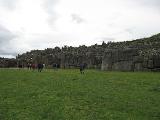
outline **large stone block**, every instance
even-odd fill
[[[144,70],[143,67],[142,63],[135,63],[134,66],[134,71],[143,71]]]
[[[157,56],[153,56],[153,64],[154,68],[160,68],[160,56],[158,54]]]
[[[153,69],[154,68],[153,61],[154,60],[148,60],[148,67],[149,69]]]
[[[101,70],[112,70],[112,63],[110,63],[106,61],[102,61]]]
[[[112,68],[112,70],[119,71],[133,71],[134,70],[133,65],[133,61],[121,61],[119,62],[113,63]]]

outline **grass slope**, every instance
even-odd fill
[[[41,73],[29,71],[28,70],[0,69],[0,120],[160,120],[160,74],[158,73],[141,72],[137,73],[125,72],[103,72],[91,70],[87,70],[84,75],[80,75],[78,70],[60,70],[56,71],[52,70],[46,70]]]

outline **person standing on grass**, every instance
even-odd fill
[[[38,72],[41,72],[43,69],[43,64],[41,64],[39,63],[37,67],[38,68]]]
[[[29,67],[30,71],[32,68],[32,64],[30,62]]]
[[[45,64],[43,64],[43,68],[45,68]]]
[[[84,64],[80,64],[80,73],[83,74],[84,74]]]
[[[28,62],[27,66],[28,70],[30,68],[30,64]]]
[[[34,64],[32,64],[32,70],[34,71],[36,67],[36,65]]]
[[[19,64],[18,66],[19,70],[23,68],[22,64]]]
[[[52,67],[53,67],[54,70],[58,70],[58,66],[57,63],[54,63]]]

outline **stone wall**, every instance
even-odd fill
[[[51,68],[53,64],[57,63],[58,64],[62,67],[60,68],[78,68],[81,63],[85,63],[87,64],[87,68],[95,68],[100,69],[101,67],[102,58],[104,50],[105,49],[101,46],[103,45],[93,45],[88,47],[83,45],[84,46],[74,47],[69,46],[65,46],[62,48],[58,48],[58,47],[51,49],[53,48],[49,48],[44,50],[34,50],[30,52],[25,53],[21,55],[18,55],[17,58],[18,64],[22,64],[25,66],[27,66],[28,63],[35,63],[35,64],[39,63],[43,63],[47,66],[45,67]]]
[[[15,59],[1,58],[0,59],[0,68],[4,68],[17,67],[17,60]]]
[[[138,49],[113,49],[111,50],[106,50],[103,57],[102,64],[102,68],[100,69],[104,70],[108,70],[112,71],[110,70],[117,71],[133,71],[137,70],[141,71],[142,69],[142,68],[138,66],[141,66],[142,62],[142,61],[139,60],[144,58],[143,57],[139,55]]]
[[[65,46],[61,48],[57,47],[53,48],[48,48],[44,50],[33,50],[29,52],[24,53],[16,57],[16,62],[14,62],[15,66],[21,65],[25,67],[26,67],[28,63],[33,63],[35,64],[42,63],[46,65],[46,67],[51,68],[55,63],[59,64],[61,68],[77,68],[81,63],[85,63],[87,64],[87,68],[98,69],[116,71],[159,71],[160,67],[160,34],[158,34],[148,38],[139,39],[131,41],[117,42],[110,42],[106,43],[104,42],[100,45],[94,44],[96,45],[89,46],[81,45],[83,46],[75,47],[69,46]],[[12,65],[6,61],[13,61],[14,60],[10,60],[8,58],[5,62],[1,60],[0,67],[4,67]]]
[[[102,60],[102,64],[101,68],[102,70],[117,71],[160,71],[160,34],[148,38],[140,39],[139,40],[123,42],[115,43],[111,43],[109,47],[105,50]]]

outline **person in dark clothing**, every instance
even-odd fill
[[[84,74],[84,67],[85,69],[84,64],[80,64],[80,73],[83,74]]]
[[[38,68],[38,72],[41,72],[43,69],[43,64],[41,64],[39,63],[37,67]]]
[[[53,64],[53,69],[56,70],[58,70],[58,64],[56,63]]]
[[[27,66],[28,70],[30,68],[30,64],[28,62]]]
[[[18,67],[19,69],[23,68],[22,64],[19,64]]]

